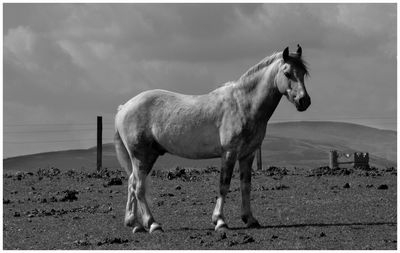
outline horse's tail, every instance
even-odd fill
[[[128,175],[129,177],[132,173],[132,168],[131,159],[127,149],[121,137],[117,128],[116,129],[114,140],[115,147],[117,158],[121,166],[122,167],[123,167]]]

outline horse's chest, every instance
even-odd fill
[[[266,129],[266,125],[260,124],[256,122],[246,121],[248,122],[234,122],[230,124],[226,124],[227,126],[225,129],[224,137],[225,137],[224,143],[225,143],[224,147],[236,149],[238,153],[247,154],[253,152],[256,148],[260,146],[264,138]]]
[[[242,149],[254,149],[261,145],[265,135],[265,126],[264,128],[259,126],[250,126],[252,127],[245,128],[243,129],[242,134],[242,139],[241,143]]]

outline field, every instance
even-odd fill
[[[96,162],[96,148],[45,153],[3,159],[3,249],[218,249],[397,249],[397,155],[396,132],[371,128],[347,123],[319,122],[293,122],[268,125],[267,136],[262,146],[263,170],[253,171],[252,198],[252,210],[263,227],[259,229],[246,229],[240,218],[240,195],[238,173],[236,167],[225,209],[225,215],[231,230],[225,233],[215,233],[211,218],[217,195],[219,178],[219,159],[203,160],[189,160],[166,154],[157,160],[153,175],[148,177],[150,189],[148,199],[156,220],[162,224],[165,233],[152,235],[145,233],[133,235],[129,228],[123,226],[123,222],[127,191],[127,181],[125,173],[119,167],[112,144],[103,144],[103,172],[95,172]],[[333,170],[327,169],[329,151],[333,149],[349,153],[357,151],[370,152],[371,171],[348,168]]]
[[[397,179],[397,170],[393,168],[373,168],[369,171],[347,168],[332,170],[325,167],[309,169],[274,167],[269,167],[253,172],[252,208],[262,227],[258,229],[246,229],[240,219],[240,194],[238,174],[236,168],[225,210],[225,216],[231,229],[225,233],[214,232],[211,222],[211,214],[215,204],[219,175],[217,168],[155,170],[149,178],[150,189],[148,197],[155,219],[161,223],[165,233],[150,234],[146,233],[132,234],[129,228],[123,226],[123,219],[126,200],[127,184],[125,173],[118,169],[105,169],[98,173],[91,169],[60,169],[49,167],[33,170],[6,170],[3,175],[3,248],[8,250],[15,249],[27,250],[58,249],[192,249],[343,249],[397,249],[397,211],[396,207]]]

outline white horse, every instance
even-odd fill
[[[194,159],[203,159],[221,157],[222,162],[220,176],[219,195],[212,216],[212,221],[215,225],[215,230],[227,229],[223,212],[224,202],[230,186],[231,177],[235,163],[239,161],[242,200],[241,207],[241,217],[247,227],[260,227],[258,221],[254,218],[250,207],[251,169],[256,149],[260,147],[265,136],[267,123],[284,94],[296,107],[298,111],[305,111],[311,103],[303,80],[308,74],[307,68],[301,57],[303,49],[298,45],[297,53],[289,53],[288,47],[283,51],[267,57],[249,70],[235,82],[229,82],[207,94],[196,96],[180,94],[163,90],[150,90],[139,94],[120,107],[115,118],[115,144],[118,160],[129,176],[128,187],[128,197],[125,218],[125,225],[133,227],[132,233],[149,230],[150,233],[154,231],[162,231],[160,224],[156,223],[151,212],[145,197],[145,180],[157,158],[167,152],[182,157]]]

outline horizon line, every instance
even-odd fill
[[[327,120],[305,120],[295,119],[293,120],[284,120],[286,121],[274,120],[273,120],[267,123],[271,124],[290,123],[312,122],[317,123],[315,122],[328,123],[333,123],[348,124],[365,127],[378,130],[381,131],[388,131],[397,133],[397,128],[396,130],[379,128],[359,123],[341,121]],[[86,150],[91,149],[97,147],[95,146],[91,146],[87,148],[65,149],[63,149],[51,151],[46,151],[35,153],[31,153],[12,156],[6,157],[4,157],[4,153],[2,154],[3,156],[3,161],[7,159],[17,158],[18,157],[34,155],[52,153],[67,151]],[[101,145],[113,144],[111,143],[113,142],[106,142]],[[3,141],[3,152],[4,150],[4,139]],[[264,139],[269,137],[266,133],[266,137]],[[397,122],[396,125],[397,127]]]

